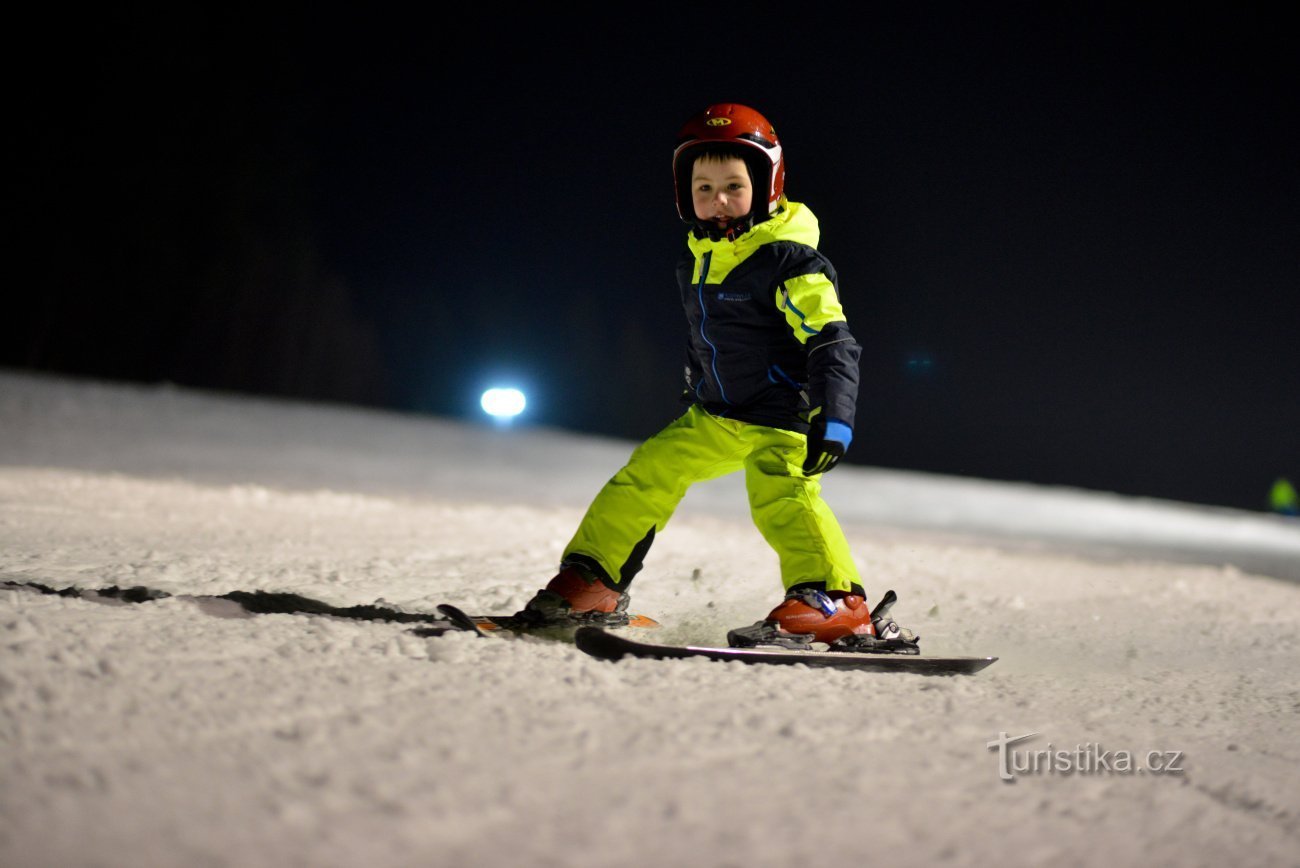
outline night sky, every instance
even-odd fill
[[[903,3],[865,6],[851,17],[804,15],[797,6],[692,8],[608,17],[461,11],[443,23],[403,17],[217,13],[170,18],[125,11],[30,23],[34,61],[11,86],[11,134],[17,136],[13,302],[0,330],[2,367],[348,403],[473,419],[481,390],[507,381],[528,391],[530,423],[642,440],[678,414],[684,326],[672,270],[686,237],[674,209],[669,160],[677,130],[688,116],[716,101],[755,106],[774,123],[787,151],[787,193],[821,217],[823,250],[837,266],[848,320],[864,351],[857,429],[849,460],[869,465],[1062,485],[1263,510],[1275,477],[1300,478],[1300,156],[1296,33],[1260,5],[1201,7]]]

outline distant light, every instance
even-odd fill
[[[913,352],[908,354],[905,360],[905,369],[907,373],[913,376],[927,376],[933,373],[935,366],[934,360],[930,354],[925,352]]]
[[[501,419],[508,419],[518,415],[525,409],[526,401],[524,394],[520,391],[512,388],[492,388],[483,393],[481,400],[481,406],[488,415]]]

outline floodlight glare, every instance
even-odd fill
[[[511,388],[493,388],[484,392],[481,399],[481,406],[487,414],[496,418],[508,419],[518,415],[524,410],[526,403],[525,396],[521,391]]]

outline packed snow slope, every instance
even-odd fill
[[[586,503],[634,444],[528,429],[493,429],[411,416],[0,373],[0,864],[30,866],[536,865],[541,866],[1044,865],[1294,865],[1300,849],[1300,528],[1276,517],[1083,493],[841,466],[826,478],[826,495],[844,522],[871,595],[898,590],[897,618],[920,633],[926,654],[996,654],[1000,662],[972,678],[935,678],[687,661],[594,661],[560,640],[417,635],[409,624],[304,614],[251,614],[221,595],[259,591],[292,593],[333,606],[372,604],[423,612],[446,600],[485,612],[513,612],[548,578]],[[759,619],[781,596],[774,557],[747,520],[738,479],[695,488],[633,585],[633,608],[662,620],[654,642],[721,642],[727,628]],[[171,597],[133,604],[88,591],[141,586]],[[991,750],[1000,735],[1034,737]],[[1178,771],[1149,771],[1151,753]],[[1142,769],[1117,768],[1124,753]]]

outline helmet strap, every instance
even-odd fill
[[[696,219],[692,221],[694,234],[698,238],[708,238],[714,241],[728,240],[732,241],[750,230],[754,224],[752,212],[750,215],[730,221],[725,227],[718,226],[715,222]]]

